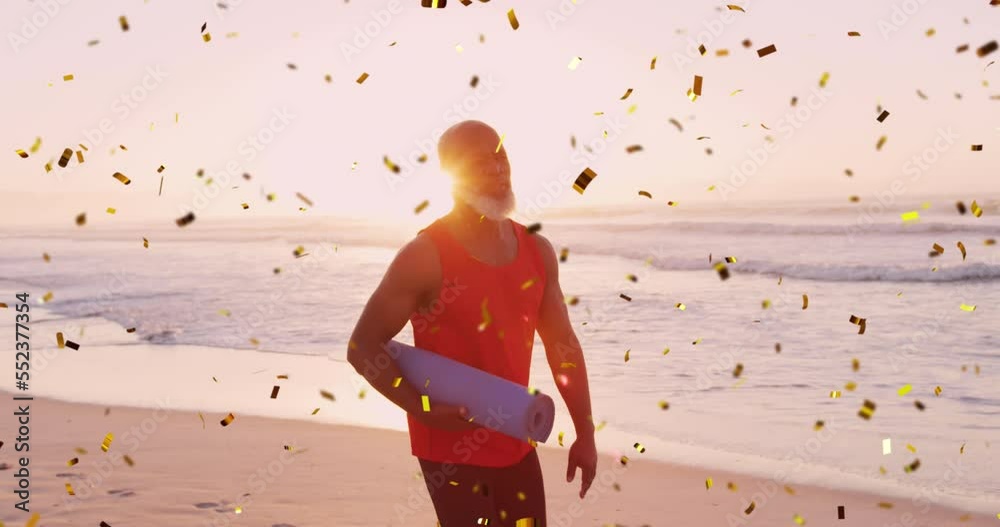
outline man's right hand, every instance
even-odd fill
[[[430,405],[430,411],[419,411],[413,414],[416,419],[423,424],[431,428],[439,430],[456,431],[473,430],[480,425],[471,422],[470,424],[467,407],[452,405],[441,403],[436,404],[432,401]]]

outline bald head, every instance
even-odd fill
[[[473,186],[503,184],[509,186],[509,165],[504,147],[497,151],[500,140],[499,134],[490,126],[480,121],[470,120],[455,124],[443,133],[439,141],[438,150],[442,168],[456,179],[456,184],[473,185]]]

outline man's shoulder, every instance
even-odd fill
[[[431,235],[426,231],[422,231],[401,248],[396,257],[397,261],[410,265],[415,265],[424,268],[430,265],[438,265],[438,259],[437,248]]]

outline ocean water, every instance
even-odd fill
[[[570,255],[559,271],[564,294],[580,299],[569,312],[585,350],[600,447],[637,459],[642,456],[764,475],[779,483],[808,482],[834,487],[871,489],[910,498],[917,497],[995,514],[1000,485],[1000,249],[985,240],[1000,238],[1000,211],[987,206],[984,216],[959,215],[949,202],[920,210],[921,221],[903,224],[898,208],[871,217],[853,207],[803,206],[799,208],[602,211],[548,217],[541,232]],[[329,219],[197,222],[187,229],[135,228],[4,233],[0,264],[4,287],[54,293],[44,308],[68,319],[105,320],[136,329],[137,341],[168,349],[185,345],[309,356],[341,365],[354,322],[395,252],[417,229]],[[540,343],[536,341],[531,383],[556,398],[562,429],[572,436]],[[726,257],[736,257],[724,281],[712,266]],[[402,413],[368,423],[403,427]],[[54,395],[74,399],[82,388],[64,385]],[[871,420],[857,415],[866,400],[876,404]],[[848,319],[853,315],[867,319],[864,335]],[[344,417],[344,421],[367,423],[364,413]],[[883,455],[883,439],[891,439],[892,453]],[[641,455],[631,447],[638,441],[648,449]],[[408,327],[397,338],[412,343]],[[299,259],[292,254],[300,245],[307,254]],[[903,468],[920,459],[917,471]],[[936,243],[944,254],[930,256]]]

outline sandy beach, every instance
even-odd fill
[[[435,525],[433,510],[403,432],[239,415],[225,428],[215,413],[199,418],[198,413],[159,409],[102,406],[37,399],[31,402],[31,512],[40,514],[40,527],[71,525],[180,525],[356,526]],[[919,501],[904,501],[806,486],[791,486],[792,494],[779,482],[649,461],[633,451],[625,468],[611,454],[601,453],[598,476],[585,501],[577,498],[578,484],[565,483],[565,448],[540,448],[551,525],[652,525],[792,525],[797,514],[809,525],[906,526],[993,525],[997,520],[984,515],[969,514]],[[6,506],[0,516],[8,525],[23,525],[30,516]],[[0,451],[0,462],[13,466],[17,461],[8,435],[8,447]],[[102,452],[101,444],[108,432],[115,435],[107,453]],[[751,514],[744,514],[748,498],[757,502]],[[845,520],[837,520],[838,507],[844,506]],[[714,479],[712,489],[705,489],[707,477]],[[68,496],[66,482],[72,486],[76,496]],[[880,502],[894,503],[891,509],[879,507]],[[66,466],[75,457],[80,463]],[[737,490],[726,489],[731,481]]]

